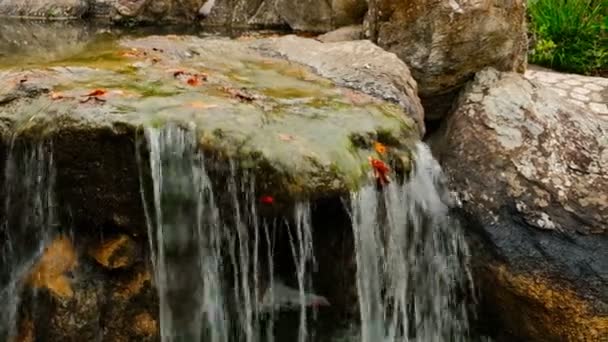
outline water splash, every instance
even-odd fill
[[[467,257],[468,252],[461,230],[456,221],[450,218],[446,203],[446,192],[442,185],[443,180],[440,167],[433,158],[427,146],[419,144],[415,151],[415,164],[410,179],[402,185],[392,183],[380,191],[370,185],[351,195],[351,214],[355,243],[357,263],[357,282],[361,319],[361,340],[365,342],[388,341],[468,341],[468,323],[466,306],[457,296],[459,291],[465,290],[470,282]]]
[[[156,286],[159,296],[161,341],[198,341],[209,340],[214,342],[239,341],[255,342],[264,339],[272,342],[276,311],[298,303],[301,311],[300,342],[307,338],[306,306],[327,302],[324,298],[305,292],[309,269],[307,265],[313,261],[309,204],[297,204],[295,211],[295,232],[292,240],[298,283],[298,291],[287,287],[274,274],[274,251],[277,222],[269,223],[258,214],[254,175],[247,171],[239,170],[235,162],[230,162],[222,174],[225,178],[214,186],[223,185],[216,192],[205,166],[205,157],[198,151],[194,127],[184,128],[172,125],[161,129],[147,128],[144,134],[150,154],[137,153],[142,180],[146,178],[144,174],[148,168],[152,184],[148,186],[142,181],[142,197],[145,207]]]
[[[23,287],[23,279],[50,239],[56,222],[55,185],[55,172],[51,144],[41,143],[31,145],[18,142],[14,136],[9,145],[5,167],[2,192],[4,200],[0,231],[0,294],[0,340],[9,341],[16,336],[18,313]]]

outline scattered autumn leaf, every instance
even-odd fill
[[[198,86],[202,83],[197,75],[195,75],[190,77],[187,80],[187,84],[191,86]]]
[[[264,204],[273,204],[274,202],[274,198],[272,196],[266,195],[260,197],[260,202]]]
[[[390,177],[388,176],[390,169],[387,164],[380,160],[374,158],[370,156],[369,161],[372,167],[375,178],[380,185],[385,185],[390,183]]]
[[[386,153],[386,146],[383,144],[379,142],[375,142],[374,144],[374,148],[376,152],[382,155]]]
[[[84,96],[92,97],[103,96],[108,92],[106,90],[102,89],[96,89]]]

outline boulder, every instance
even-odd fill
[[[58,0],[54,1],[44,0],[30,0],[26,1],[20,0],[2,0],[0,3],[0,15],[13,17],[36,18],[58,19],[75,18],[81,18],[89,9],[89,1],[85,0]]]
[[[169,21],[190,22],[198,17],[203,25],[216,25],[236,27],[285,27],[297,30],[319,32],[325,32],[337,27],[355,24],[361,24],[367,8],[365,0],[335,0],[331,1],[315,0],[296,1],[292,0],[192,0],[185,1],[167,0],[146,1],[122,0],[114,0],[113,19],[121,21],[129,20],[142,21],[155,21],[160,19]]]
[[[505,71],[523,71],[526,63],[527,45],[525,18],[526,0],[505,1],[497,0],[466,1],[458,0],[416,0],[410,1],[378,0],[371,1],[366,23],[366,34],[380,46],[389,51],[397,54],[411,68],[414,78],[418,81],[420,94],[425,103],[428,119],[440,119],[451,105],[451,100],[455,98],[457,89],[464,85],[478,71],[488,66]]]
[[[472,250],[475,254],[477,283],[490,314],[481,317],[496,317],[514,338],[535,341],[601,341],[608,337],[608,203],[608,122],[596,115],[566,101],[552,91],[515,73],[504,73],[491,68],[479,72],[460,97],[441,134],[443,138],[436,141],[435,147],[462,205],[461,211],[474,242]]]

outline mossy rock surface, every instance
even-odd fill
[[[257,40],[202,39],[189,36],[153,36],[141,39],[112,41],[94,38],[84,53],[38,64],[29,59],[27,72],[18,65],[0,71],[0,119],[4,124],[4,137],[9,138],[16,134],[34,141],[50,138],[59,141],[54,148],[68,148],[75,159],[85,159],[96,151],[86,146],[86,138],[107,135],[135,141],[136,132],[146,128],[177,124],[196,131],[201,149],[209,153],[238,161],[241,165],[279,178],[272,181],[290,197],[330,195],[354,189],[369,178],[368,156],[380,157],[372,146],[377,140],[388,146],[387,162],[404,159],[394,156],[409,156],[409,148],[420,136],[418,126],[400,104],[375,98],[357,90],[335,85],[336,79],[323,78],[305,65],[278,58],[270,57],[273,45],[285,38]],[[134,148],[125,146],[120,153],[125,154]],[[302,38],[286,37],[296,43]],[[68,136],[79,136],[71,141]]]

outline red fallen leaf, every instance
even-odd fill
[[[105,95],[107,92],[106,90],[102,89],[96,89],[84,96],[92,97],[96,97]]]
[[[187,84],[191,86],[199,86],[201,83],[200,79],[199,79],[198,75],[195,75],[187,79]]]
[[[272,196],[266,195],[260,197],[260,202],[264,204],[273,204],[274,202],[274,198]]]
[[[370,156],[369,161],[372,167],[374,174],[374,176],[380,185],[385,185],[391,182],[388,174],[390,172],[390,168],[382,161],[374,158]]]

